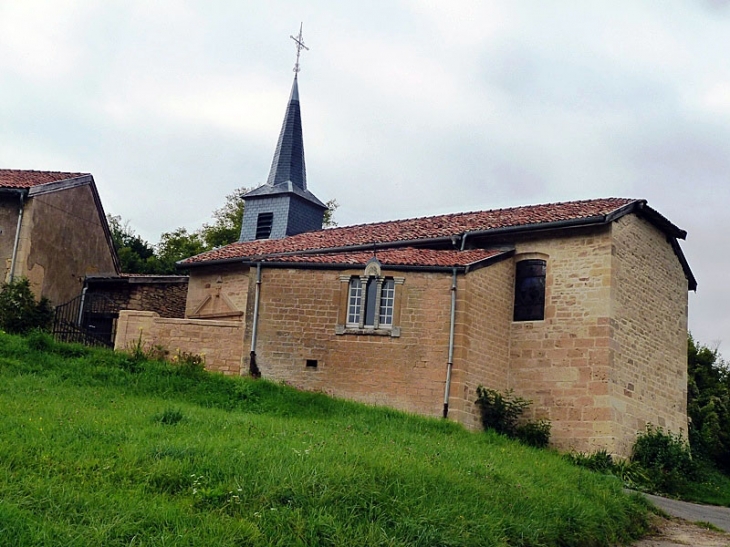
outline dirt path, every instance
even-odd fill
[[[730,537],[727,533],[711,531],[681,519],[666,519],[657,517],[654,523],[657,531],[649,537],[634,544],[632,547],[730,547]]]
[[[635,544],[635,547],[678,547],[682,546],[703,547],[730,547],[730,534],[723,532],[712,531],[692,523],[699,522],[707,522],[720,529],[730,533],[730,508],[707,506],[674,500],[651,495],[645,494],[651,502],[671,516],[668,520],[657,516],[654,523],[657,531],[654,535]]]

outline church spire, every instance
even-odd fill
[[[298,86],[298,74],[300,70],[299,60],[302,49],[306,50],[310,49],[304,45],[302,33],[302,26],[300,22],[300,30],[298,36],[289,36],[296,44],[297,53],[296,62],[293,70],[295,74],[289,101],[277,144],[267,183],[272,186],[278,186],[290,182],[302,190],[306,190],[306,174]]]
[[[267,182],[242,196],[245,204],[239,241],[250,241],[256,239],[276,239],[309,231],[322,229],[323,216],[328,207],[307,189],[298,85],[299,61],[301,50],[308,49],[303,42],[301,24],[299,35],[290,37],[296,42],[297,57],[294,69],[295,75],[283,123],[277,144]]]
[[[271,186],[286,184],[290,181],[295,186],[306,191],[306,172],[298,88],[298,79],[296,73],[294,80],[288,104],[273,159],[267,182]]]

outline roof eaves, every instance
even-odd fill
[[[119,274],[121,271],[121,265],[119,257],[115,248],[112,235],[111,230],[108,224],[107,219],[93,176],[89,175],[89,182],[93,197],[100,219],[101,225],[106,237],[107,243],[109,247],[115,269],[115,273]]]
[[[93,178],[89,173],[81,176],[67,179],[49,182],[36,185],[28,188],[28,196],[31,197],[68,189],[89,184],[93,182]]]
[[[697,290],[697,281],[681,248],[676,238],[672,237],[668,238],[671,245],[682,267],[688,282],[688,290],[695,291]]]
[[[515,247],[511,247],[503,250],[502,252],[466,265],[465,269],[465,273],[487,267],[511,257],[515,254]]]
[[[687,233],[686,231],[681,229],[670,221],[656,210],[648,206],[646,201],[642,201],[635,212],[645,218],[663,232],[669,236],[680,239],[686,239]]]
[[[245,263],[250,266],[260,263],[265,267],[276,268],[305,269],[321,269],[336,270],[359,269],[365,266],[366,262],[358,263],[331,263],[309,262],[270,261],[264,260],[252,260]],[[419,271],[442,272],[452,272],[455,268],[460,272],[464,272],[467,268],[463,266],[414,265],[381,264],[381,270],[398,271]]]
[[[204,266],[224,265],[238,263],[243,263],[247,264],[251,261],[250,257],[242,256],[234,257],[210,260],[205,260],[190,262],[186,262],[189,258],[176,262],[175,265],[176,269],[180,270]]]

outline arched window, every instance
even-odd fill
[[[544,319],[545,299],[546,260],[530,259],[521,261],[516,263],[514,310],[514,321],[535,321]]]

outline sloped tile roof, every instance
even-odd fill
[[[276,240],[258,240],[231,244],[184,260],[181,265],[186,266],[213,261],[228,261],[259,258],[274,254],[292,253],[369,245],[453,237],[468,232],[537,225],[554,222],[578,220],[608,215],[638,200],[623,198],[606,198],[600,199],[557,203],[425,217],[343,227],[308,232]]]
[[[66,180],[88,175],[87,173],[73,173],[48,171],[0,169],[0,188],[12,188],[23,189],[54,182]]]
[[[421,266],[462,267],[474,264],[507,252],[501,249],[481,249],[460,251],[454,250],[440,250],[407,247],[401,248],[379,250],[375,253],[371,251],[358,251],[338,253],[301,254],[267,258],[263,262],[278,262],[308,264],[348,265],[363,266],[375,256],[383,266]]]

